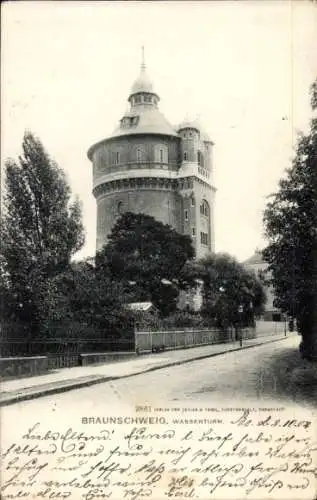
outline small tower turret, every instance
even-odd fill
[[[183,201],[184,221],[184,232],[192,236],[196,252],[196,257],[201,257],[213,251],[214,251],[214,197],[215,189],[213,185],[212,164],[212,149],[213,143],[204,131],[198,120],[191,121],[187,119],[179,125],[177,129],[182,140],[181,147],[181,166],[179,170],[179,180],[180,192]]]

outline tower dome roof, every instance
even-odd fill
[[[130,101],[131,96],[132,96],[139,93],[147,93],[154,94],[158,97],[156,93],[154,92],[153,88],[153,84],[146,71],[146,68],[144,56],[144,47],[142,47],[142,61],[141,66],[140,73],[136,80],[134,82],[131,88],[129,99]]]
[[[146,72],[144,61],[144,49],[142,49],[143,54],[140,74],[133,84],[131,90],[128,100],[130,104],[130,108],[126,110],[123,116],[120,120],[119,124],[107,138],[91,146],[88,152],[88,156],[91,160],[95,148],[106,141],[116,138],[136,135],[149,134],[161,135],[176,138],[180,140],[180,136],[175,129],[158,109],[159,96],[153,90],[153,85]]]
[[[132,106],[120,121],[120,125],[115,129],[110,137],[115,137],[139,134],[158,134],[179,137],[175,129],[170,124],[163,114],[158,109],[157,104],[159,100],[159,96],[154,92],[152,83],[147,74],[144,59],[144,49],[142,46],[142,61],[140,74],[133,84],[131,90],[128,100]],[[137,94],[152,94],[150,95],[143,95],[138,96]]]
[[[132,135],[139,134],[155,134],[179,137],[179,135],[161,112],[157,108],[153,107],[145,108],[147,107],[140,107],[139,111],[130,112],[129,116],[135,119],[135,123],[128,127],[123,127],[120,125],[115,129],[110,137],[115,137]]]
[[[133,84],[131,90],[130,95],[131,95],[142,92],[149,93],[153,93],[153,85],[145,70],[145,66],[142,65],[140,74]]]

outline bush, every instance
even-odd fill
[[[213,326],[209,320],[204,318],[198,313],[187,311],[177,311],[162,320],[162,326],[166,329],[178,327],[191,328],[205,328],[209,326]]]

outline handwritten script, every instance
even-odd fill
[[[37,421],[21,430],[16,442],[8,442],[2,450],[1,498],[70,499],[98,500],[110,498],[115,500],[164,499],[248,498],[253,499],[271,498],[314,499],[317,491],[317,445],[313,421],[309,419],[290,418],[290,412],[251,411],[247,409],[226,411],[217,410],[212,414],[205,415],[195,412],[188,414],[176,411],[156,412],[150,407],[136,409],[130,417],[81,417],[70,426],[51,428],[46,427],[45,422]]]

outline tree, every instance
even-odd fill
[[[211,318],[217,326],[226,329],[229,325],[234,325],[241,321],[246,325],[253,324],[254,319],[254,315],[259,315],[262,311],[266,299],[263,287],[257,278],[254,273],[248,271],[234,258],[227,254],[214,254],[201,260],[200,264],[202,267],[201,277],[204,283],[203,292],[203,304],[202,313],[204,317]],[[240,319],[238,310],[241,305],[244,309]]]
[[[307,135],[301,134],[298,139],[295,157],[290,168],[286,170],[285,177],[280,180],[278,193],[272,194],[265,210],[264,217],[265,234],[268,239],[268,244],[263,254],[269,265],[269,269],[272,273],[272,282],[277,299],[275,304],[296,320],[298,330],[302,337],[301,350],[304,357],[308,359],[317,359],[317,120],[315,116],[311,122],[310,130]],[[311,101],[312,109],[316,111],[317,107],[317,79],[311,89]]]
[[[50,279],[47,288],[49,299],[47,313],[47,332],[52,331],[61,324],[66,325],[77,325],[83,338],[92,334],[100,337],[116,329],[119,323],[126,324],[130,316],[121,306],[124,293],[121,283],[113,283],[107,275],[97,273],[95,268],[89,259],[78,262],[73,262],[67,269]],[[119,334],[124,335],[124,328]]]
[[[40,141],[31,132],[26,132],[23,139],[22,148],[23,153],[17,160],[7,159],[5,166],[6,178],[4,206],[4,212],[1,222],[1,245],[0,252],[7,283],[15,305],[14,315],[21,320],[31,323],[35,330],[39,330],[43,319],[46,315],[47,284],[49,279],[66,269],[72,256],[81,248],[84,242],[84,235],[79,201],[71,201],[71,191],[63,171],[49,156]]]
[[[100,273],[109,271],[113,280],[120,281],[127,287],[131,285],[136,287],[139,300],[150,300],[156,305],[164,316],[175,310],[180,289],[185,288],[186,282],[183,272],[186,262],[194,258],[194,250],[189,236],[180,234],[169,226],[157,221],[153,217],[143,214],[135,214],[128,211],[118,219],[109,237],[109,243],[96,255],[96,263],[97,269]]]

